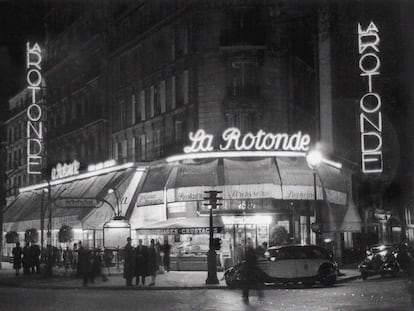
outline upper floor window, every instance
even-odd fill
[[[176,58],[177,58],[183,55],[187,55],[188,53],[188,28],[187,24],[181,24],[176,26],[175,34],[174,39],[175,37],[175,54]]]
[[[255,59],[240,59],[231,61],[231,77],[230,96],[241,96],[256,95],[258,89],[257,72],[257,63]]]
[[[136,101],[136,96],[137,95],[133,94],[131,96],[131,123],[132,125],[136,123],[136,112],[135,112],[137,104]]]
[[[119,81],[120,85],[118,86],[124,86],[126,82],[127,78],[127,55],[122,55],[120,59]]]
[[[154,114],[155,116],[160,114],[161,112],[161,97],[160,87],[159,85],[155,85],[153,88],[154,96]]]

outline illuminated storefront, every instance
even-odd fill
[[[221,265],[226,266],[241,260],[247,239],[251,239],[255,246],[283,243],[315,243],[315,234],[309,227],[316,222],[316,214],[318,209],[322,217],[318,222],[323,235],[333,239],[335,232],[355,232],[360,230],[360,220],[350,194],[350,177],[341,172],[339,164],[325,159],[317,171],[317,183],[313,184],[313,172],[308,166],[305,158],[310,140],[300,133],[290,136],[286,134],[271,134],[260,131],[256,134],[246,134],[243,138],[235,128],[224,132],[224,143],[217,152],[212,149],[214,138],[202,130],[190,135],[192,145],[183,149],[186,153],[168,158],[150,165],[136,194],[135,203],[131,208],[128,216],[132,227],[136,232],[135,239],[142,238],[146,244],[151,238],[158,239],[161,245],[166,238],[172,246],[172,258],[177,257],[178,269],[182,268],[179,263],[185,261],[189,269],[197,270],[208,249],[208,209],[204,204],[204,190],[222,190],[222,204],[214,213],[215,237],[222,238],[222,246],[219,253]],[[270,148],[256,150],[255,145]],[[196,263],[191,268],[190,258]],[[229,146],[232,150],[238,147],[238,151],[228,150]],[[297,144],[291,138],[296,136]],[[316,199],[313,193],[316,186]]]

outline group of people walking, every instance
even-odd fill
[[[170,250],[171,246],[169,245],[167,240],[165,240],[163,245],[153,239],[151,239],[149,246],[143,245],[142,239],[139,239],[137,247],[135,249],[131,244],[131,238],[127,238],[127,243],[124,249],[124,276],[127,286],[132,286],[132,281],[135,276],[136,280],[135,285],[141,284],[145,287],[145,281],[147,276],[152,277],[149,286],[155,285],[156,275],[162,261],[165,270],[169,273],[170,267]]]
[[[53,259],[52,266],[62,262],[65,270],[65,275],[68,275],[71,268],[73,274],[83,279],[83,286],[87,286],[88,282],[94,282],[95,276],[102,275],[103,280],[107,279],[106,275],[101,271],[101,267],[105,265],[108,269],[108,275],[113,258],[112,251],[103,253],[98,249],[91,250],[84,248],[81,241],[74,243],[72,250],[69,246],[62,252],[62,260],[57,260],[56,252],[53,252]],[[16,246],[12,249],[13,259],[13,267],[16,272],[16,276],[18,276],[22,267],[23,267],[23,274],[28,275],[36,273],[40,275],[41,250],[39,246],[33,241],[30,243],[27,242],[23,248],[20,246],[20,242],[16,242]]]
[[[16,246],[12,249],[13,259],[13,267],[16,272],[16,276],[20,275],[20,270],[23,265],[23,275],[29,275],[35,273],[40,274],[40,259],[41,251],[39,246],[33,241],[31,243],[27,242],[23,248],[20,246],[20,242],[16,242]]]

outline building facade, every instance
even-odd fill
[[[218,224],[225,230],[217,233],[229,241],[225,247],[234,259],[236,246],[252,236],[256,243],[271,242],[272,227],[282,227],[285,243],[316,243],[316,236],[311,229],[312,222],[319,225],[317,217],[321,210],[332,216],[321,233],[332,242],[337,254],[377,242],[394,242],[413,238],[411,195],[412,182],[410,158],[414,150],[410,142],[410,128],[403,116],[411,116],[412,94],[406,93],[410,88],[406,75],[400,75],[404,63],[412,67],[409,57],[410,41],[403,30],[410,25],[408,2],[404,1],[390,8],[388,18],[381,14],[389,7],[375,7],[368,1],[300,1],[178,1],[110,1],[101,6],[94,2],[70,3],[56,7],[47,17],[48,33],[45,46],[48,52],[45,76],[47,87],[46,101],[47,111],[47,175],[56,164],[79,161],[82,170],[95,163],[114,158],[119,163],[152,162],[133,195],[126,215],[134,226],[133,237],[167,238],[177,246],[196,240],[205,245],[206,233],[186,234],[204,226],[199,216],[206,212],[201,194],[210,187],[224,190],[224,206],[218,209]],[[180,153],[192,143],[188,135],[201,129],[213,137],[212,150],[218,150],[224,141],[222,134],[227,128],[238,128],[241,136],[262,131],[268,133],[306,134],[310,136],[309,148],[316,147],[328,157],[343,164],[341,171],[321,167],[317,183],[301,157],[294,163],[274,156],[247,162],[241,154],[238,159],[220,158],[192,163],[181,161],[165,162],[168,157]],[[361,174],[360,99],[367,85],[360,77],[358,42],[358,23],[366,27],[372,20],[379,27],[381,67],[378,90],[383,99],[383,146],[384,170],[382,174]],[[19,141],[9,145],[12,162],[19,158]],[[264,224],[251,223],[253,216],[270,216]],[[402,41],[407,50],[396,54],[395,47]],[[182,234],[164,229],[173,223]],[[285,186],[296,187],[289,198]],[[391,24],[394,19],[402,21],[398,29]],[[265,191],[269,184],[274,188],[269,192]],[[20,183],[17,177],[9,183]]]
[[[52,8],[46,18],[47,30],[47,40],[46,44],[47,54],[45,78],[47,82],[47,92],[46,101],[48,110],[47,155],[48,166],[45,174],[50,174],[50,170],[58,163],[70,163],[76,160],[80,163],[82,169],[93,163],[101,162],[108,159],[108,114],[106,102],[106,79],[107,75],[105,37],[105,23],[106,9],[102,8],[94,1],[87,1],[80,3],[72,3],[68,2],[63,5],[57,4]]]
[[[6,163],[6,171],[7,181],[6,185],[7,205],[17,197],[18,193],[18,188],[41,182],[41,176],[37,175],[28,175],[27,170],[27,108],[31,103],[31,94],[27,88],[9,100],[9,110],[11,117],[5,121],[5,125],[7,142],[5,148],[7,156]]]

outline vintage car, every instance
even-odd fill
[[[366,280],[370,276],[376,275],[387,276],[385,275],[397,276],[399,271],[404,270],[408,274],[411,274],[414,263],[412,254],[412,250],[402,243],[396,244],[380,244],[369,247],[366,252],[366,256],[363,261],[359,265],[359,269],[363,280]]]
[[[266,252],[264,259],[258,260],[257,269],[257,282],[272,283],[301,283],[306,286],[312,286],[319,281],[322,285],[329,286],[335,284],[338,269],[337,265],[333,258],[325,248],[313,245],[289,245],[283,246],[270,247]],[[238,287],[242,285],[243,280],[244,262],[237,265],[226,270],[224,276],[226,283],[229,287]]]

